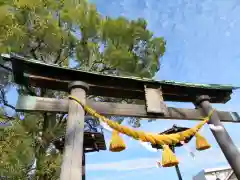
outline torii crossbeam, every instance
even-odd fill
[[[23,84],[37,87],[63,91],[70,91],[71,94],[101,113],[105,115],[126,116],[149,118],[172,119],[200,120],[200,118],[205,116],[212,110],[211,103],[225,103],[232,98],[230,96],[235,88],[231,86],[179,83],[168,81],[155,81],[147,79],[120,77],[110,76],[58,67],[53,65],[48,65],[35,60],[27,60],[24,58],[16,56],[2,57],[12,62],[14,81],[19,84]],[[82,177],[82,164],[83,142],[84,131],[83,133],[84,112],[83,108],[72,100],[62,99],[43,98],[30,96],[20,96],[17,105],[17,111],[34,111],[57,112],[68,112],[69,116],[65,139],[65,145],[64,156],[60,180],[80,180]],[[240,179],[240,155],[236,147],[220,121],[231,122],[240,122],[240,118],[237,112],[230,112],[218,111],[211,116],[210,124],[221,127],[219,131],[211,130],[238,179]],[[86,99],[86,95],[132,99],[136,99],[139,104],[126,104],[103,102],[93,102]],[[184,109],[169,107],[163,101],[193,102],[197,109]]]

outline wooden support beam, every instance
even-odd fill
[[[143,82],[133,87],[129,85],[135,84],[131,80],[129,83],[126,79],[125,82],[117,83],[113,85],[107,85],[103,83],[101,85],[94,83],[89,82],[88,84],[90,88],[88,94],[89,95],[108,97],[122,98],[131,99],[138,99],[143,100],[145,99],[144,90],[144,85],[148,85],[150,83]],[[31,74],[23,73],[22,80],[16,83],[30,85],[35,87],[39,87],[49,89],[60,91],[68,91],[67,86],[72,80],[67,80],[62,77],[60,78],[54,78],[47,76],[42,76]],[[163,92],[163,97],[165,101],[189,102],[193,102],[198,94],[202,91],[199,88],[196,93],[195,88],[192,89],[188,87],[165,84],[159,84],[154,87],[161,87]],[[230,100],[230,96],[232,92],[226,91],[217,91],[213,89],[206,89],[203,91],[211,95],[211,103],[225,103]],[[70,76],[79,77],[84,77],[85,75],[78,74]],[[98,82],[109,82],[109,79],[104,79],[102,80],[98,80]],[[93,77],[90,79],[97,79],[97,77]],[[63,74],[67,74],[70,72],[66,72]],[[126,83],[129,86],[125,86]],[[154,86],[151,83],[150,86]],[[20,66],[20,64],[16,66]]]
[[[190,109],[180,108],[168,107],[168,114],[164,115],[154,114],[148,114],[146,110],[146,105],[128,104],[113,103],[103,102],[94,102],[90,100],[87,100],[87,105],[91,107],[101,114],[104,115],[125,116],[126,117],[136,117],[158,119],[169,119],[192,120],[201,120],[201,117],[205,117],[205,113],[200,109]],[[17,111],[40,111],[49,112],[63,112],[68,113],[68,99],[61,99],[45,98],[30,96],[20,96],[18,99],[17,105],[16,107]],[[233,112],[217,111],[218,115],[223,122],[235,122],[240,123],[240,117],[237,112]]]

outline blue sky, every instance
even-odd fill
[[[232,84],[236,86],[240,86],[240,51],[239,47],[240,43],[240,19],[239,15],[240,7],[240,2],[236,0],[204,0],[200,1],[186,0],[173,0],[169,1],[157,0],[114,0],[106,2],[105,0],[95,0],[97,7],[101,14],[116,17],[121,15],[131,19],[142,17],[148,21],[148,28],[153,31],[155,36],[163,36],[167,41],[167,49],[165,55],[161,60],[162,64],[162,68],[156,76],[156,80],[170,80],[201,83],[211,83]],[[142,147],[139,143],[124,136],[128,149],[120,153],[112,153],[108,151],[92,154],[87,156],[87,179],[92,180],[128,180],[132,179],[145,180],[161,179],[161,177],[173,180],[177,178],[174,168],[156,168],[155,162],[161,159],[161,152],[151,152]],[[180,160],[180,169],[183,175],[183,180],[189,180],[201,170],[205,168],[219,167],[228,165],[208,127],[207,126],[202,129],[202,134],[207,137],[213,148],[196,154],[196,159],[193,161],[184,148],[179,148],[176,153]],[[154,132],[160,132],[167,128],[171,127],[174,123],[184,126],[192,126],[197,123],[193,121],[158,120],[152,123],[142,122],[142,129]],[[240,91],[236,91],[232,96],[232,100],[224,105],[215,105],[216,108],[223,110],[228,110],[240,112]],[[240,127],[239,124],[224,123],[230,135],[239,148],[240,142],[237,131]],[[170,103],[168,105],[182,107],[194,107],[189,103]],[[194,150],[195,147],[194,140],[188,146]],[[110,138],[110,134],[105,133],[106,140]]]
[[[186,0],[173,0],[169,1],[157,0],[114,0],[106,2],[105,0],[92,0],[96,5],[101,14],[116,17],[121,15],[131,19],[142,17],[148,21],[148,28],[153,31],[155,36],[164,36],[167,42],[167,49],[165,55],[161,60],[162,64],[161,70],[156,75],[156,80],[170,80],[200,83],[208,83],[231,84],[236,86],[240,86],[240,38],[239,34],[240,30],[240,2],[237,0],[204,0],[200,1]],[[174,168],[156,168],[156,161],[161,159],[161,152],[151,152],[147,150],[136,141],[132,140],[124,136],[128,149],[120,153],[113,153],[106,151],[97,153],[87,154],[87,180],[128,180],[132,179],[145,180],[161,179],[161,177],[173,180],[177,178]],[[202,152],[196,154],[196,159],[192,160],[184,148],[178,148],[176,153],[180,161],[180,168],[184,180],[189,180],[201,170],[205,168],[219,167],[228,165],[208,127],[206,125],[201,132],[209,141],[213,147],[209,150]],[[191,127],[197,123],[196,121],[164,120],[158,120],[151,123],[143,121],[141,129],[153,132],[161,132],[175,124]],[[230,102],[224,105],[214,105],[217,109],[240,112],[240,91],[235,91]],[[225,127],[236,144],[240,149],[240,141],[237,135],[240,124],[236,124],[224,123]],[[167,103],[172,106],[193,108],[193,105],[189,103]],[[16,100],[16,93],[12,91],[9,95],[9,101],[14,104]],[[107,144],[109,144],[110,134],[105,133],[105,137]],[[194,140],[188,146],[194,150],[195,147]]]

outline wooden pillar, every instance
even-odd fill
[[[211,130],[214,136],[222,151],[231,167],[235,174],[238,180],[239,179],[240,180],[240,154],[238,149],[234,143],[226,130],[220,120],[217,113],[215,112],[214,112],[209,122],[209,124],[213,126],[213,128],[211,128]],[[212,108],[212,107],[209,101],[211,101],[210,100],[209,96],[203,96],[205,95],[198,97],[196,102],[196,106],[198,106],[203,109],[204,113],[207,115],[211,112]],[[218,127],[219,128],[214,128],[214,127]]]
[[[69,99],[69,108],[68,115],[67,128],[65,138],[65,143],[63,159],[61,170],[60,180],[82,180],[82,174],[83,176],[82,167],[82,159],[84,151],[83,147],[84,133],[84,117],[85,113],[83,107],[73,100]],[[88,86],[86,83],[77,81],[76,82],[70,83],[69,86],[70,91],[72,96],[74,96],[80,100],[82,101],[80,102],[86,103],[86,90],[88,90]]]

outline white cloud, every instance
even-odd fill
[[[86,167],[88,171],[104,171],[102,170],[109,171],[128,171],[139,170],[156,168],[156,163],[159,159],[160,161],[160,155],[158,160],[158,158],[140,158],[129,160],[124,160],[116,162],[108,162],[104,163],[88,164]],[[193,160],[187,153],[187,152],[182,156],[177,155],[180,162],[181,168],[182,169],[184,170],[182,171],[186,171],[190,170],[195,167],[198,167],[203,168],[201,167],[207,168],[216,164],[223,163],[227,163],[227,162],[223,154],[219,148],[212,148],[212,149],[205,151],[200,152],[196,152],[196,158]]]
[[[147,169],[156,167],[156,163],[157,159],[155,158],[137,158],[139,159],[128,160],[124,160],[116,162],[103,163],[93,164],[89,164],[86,166],[87,170],[92,171],[99,171],[103,170],[112,171],[112,170],[119,171],[139,170],[140,169]]]

